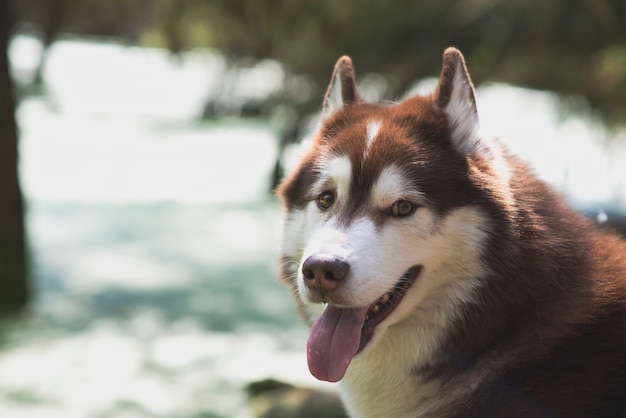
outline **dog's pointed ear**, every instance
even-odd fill
[[[465,64],[464,58],[460,51],[451,47],[445,50],[443,57],[443,66],[438,86],[435,93],[435,99],[437,104],[445,113],[449,120],[451,129],[451,138],[456,147],[461,151],[467,154],[472,154],[480,151],[481,145],[478,135],[479,122],[476,104],[474,88]]]
[[[335,65],[331,81],[324,98],[322,114],[322,119],[326,119],[331,115],[344,106],[357,102],[361,100],[357,90],[356,79],[351,59],[347,56],[342,56]]]

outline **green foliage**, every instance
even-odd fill
[[[417,78],[437,75],[443,49],[450,45],[459,46],[468,60],[475,81],[501,81],[570,94],[583,94],[608,120],[626,123],[626,79],[624,46],[626,42],[626,3],[622,0],[437,0],[344,0],[194,0],[114,0],[49,0],[54,3],[64,3],[70,7],[64,27],[85,30],[90,24],[103,33],[108,18],[110,32],[154,45],[164,46],[176,52],[199,47],[217,48],[233,59],[242,57],[273,58],[287,65],[292,71],[310,74],[323,89],[335,60],[342,54],[351,55],[360,74],[378,72],[392,75],[391,83],[397,95]],[[20,0],[21,10],[26,12],[40,2],[33,0]]]
[[[501,81],[570,94],[582,94],[610,121],[626,122],[626,7],[622,0],[519,0],[513,1],[491,0],[441,0],[437,1],[387,0],[336,1],[332,0],[261,0],[252,2],[243,0],[209,0],[186,3],[179,22],[187,47],[210,45],[235,58],[245,56],[276,59],[298,72],[308,73],[323,87],[334,62],[342,53],[351,55],[360,74],[375,72],[391,74],[394,93],[398,94],[417,78],[437,75],[443,49],[450,45],[458,46],[467,56],[475,81]],[[165,3],[183,3],[170,0],[160,0]],[[198,30],[198,26],[208,28],[203,32]]]

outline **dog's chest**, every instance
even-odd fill
[[[433,347],[426,344],[422,344],[397,332],[392,332],[385,335],[372,349],[354,358],[342,383],[341,390],[342,398],[352,418],[372,418],[376,417],[399,418],[438,417],[441,410],[452,403],[456,396],[454,391],[441,391],[441,381],[436,378],[425,380],[416,370],[431,358]]]
[[[439,386],[438,382],[424,382],[418,378],[412,377],[407,374],[400,376],[380,376],[375,373],[366,377],[362,376],[358,381],[346,381],[342,387],[342,399],[352,418],[372,418],[376,417],[403,418],[433,417],[441,405],[441,401],[437,399]]]

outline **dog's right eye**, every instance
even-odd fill
[[[326,210],[330,208],[334,203],[335,201],[335,194],[329,191],[325,191],[319,195],[317,199],[317,203],[318,207],[322,210]]]
[[[409,216],[413,214],[417,210],[417,206],[406,200],[402,199],[397,201],[390,207],[389,211],[390,215],[391,215],[397,218],[401,218]]]

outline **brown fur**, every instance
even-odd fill
[[[551,188],[530,175],[524,166],[519,165],[516,173],[513,192],[518,196],[517,206],[508,212],[501,205],[493,208],[494,222],[500,223],[484,256],[490,260],[493,271],[481,293],[481,303],[468,306],[451,332],[438,361],[413,372],[431,377],[444,377],[463,385],[463,376],[481,375],[487,370],[489,378],[485,379],[470,398],[458,400],[449,416],[590,417],[621,417],[626,411],[626,245],[618,236],[599,230],[587,220],[567,207]]]
[[[360,100],[356,84],[355,75],[351,59],[347,56],[342,56],[337,63],[334,70],[331,83],[325,95],[324,102],[324,107],[328,107],[331,94],[334,86],[333,85],[336,81],[336,76],[340,77],[341,87],[341,96],[343,103],[348,104],[354,103]]]
[[[324,121],[313,146],[293,175],[286,179],[277,191],[288,211],[304,208],[310,199],[303,193],[315,180],[320,157],[326,155],[348,155],[353,162],[360,161],[367,122],[376,119],[385,121],[366,165],[353,164],[349,204],[342,208],[340,219],[347,225],[362,210],[372,184],[382,169],[392,162],[409,169],[416,186],[428,197],[429,203],[442,217],[452,209],[468,205],[479,207],[490,219],[489,239],[482,255],[489,272],[483,282],[477,302],[465,305],[450,329],[437,355],[427,364],[417,365],[410,373],[422,381],[440,381],[442,393],[467,393],[456,397],[434,415],[444,417],[626,417],[626,243],[616,235],[601,229],[568,206],[552,187],[537,178],[526,165],[510,155],[504,155],[511,170],[508,192],[504,193],[490,161],[479,153],[463,154],[450,141],[452,126],[443,110],[450,101],[454,66],[463,65],[462,55],[447,51],[439,87],[432,96],[411,98],[393,107],[361,102],[356,89],[351,61],[344,56],[338,63],[334,73],[343,79],[342,96],[346,106]],[[283,255],[282,277],[295,290],[294,271],[299,261]],[[382,215],[375,223],[382,227],[386,219]]]

